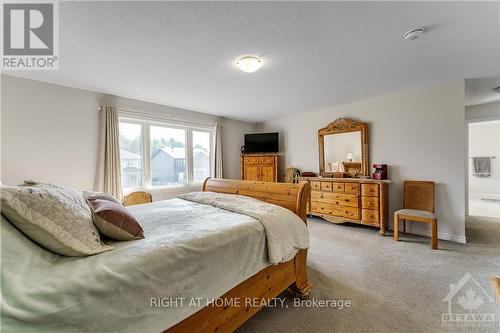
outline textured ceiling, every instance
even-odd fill
[[[459,79],[500,75],[500,2],[196,2],[60,2],[60,70],[52,72],[13,72],[9,74],[112,94],[239,119],[260,121],[356,100],[380,94]],[[263,57],[264,66],[257,73],[245,74],[234,66],[233,60],[247,53]],[[423,38],[412,42],[403,41],[402,34],[415,27],[423,27],[427,30]]]

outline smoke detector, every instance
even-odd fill
[[[422,28],[416,28],[405,33],[404,35],[404,39],[407,40],[414,40],[420,38],[422,35],[423,37],[424,29]]]

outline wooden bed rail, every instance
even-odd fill
[[[225,179],[207,178],[202,185],[202,191],[207,191],[243,195],[251,197],[286,208],[292,211],[307,223],[306,215],[307,201],[310,194],[310,186],[306,183],[297,184],[293,183],[286,183],[264,182]]]
[[[294,259],[287,262],[274,265],[270,265],[230,290],[219,298],[224,299],[253,299],[268,300],[277,296],[288,288],[294,297],[308,297],[312,286],[308,281],[306,265],[307,257],[307,250],[299,250]],[[244,195],[284,207],[291,210],[306,223],[306,206],[310,191],[309,183],[297,184],[260,182],[207,178],[202,185],[202,191],[207,191],[223,193]],[[229,333],[235,330],[262,308],[262,304],[249,306],[207,306],[174,326],[165,331],[165,333],[206,332]]]

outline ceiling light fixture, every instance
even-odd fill
[[[416,28],[405,33],[404,35],[404,39],[407,40],[414,40],[419,38],[423,35],[424,31],[424,29],[422,28]]]
[[[238,66],[241,71],[248,73],[252,73],[258,70],[262,65],[262,61],[260,58],[253,56],[245,56],[236,61],[236,65]]]

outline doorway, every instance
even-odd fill
[[[469,122],[467,130],[468,144],[467,179],[467,199],[468,215],[466,218],[466,232],[467,242],[486,244],[496,246],[500,245],[500,119],[494,120]]]
[[[492,219],[492,221],[500,223],[500,120],[469,122],[468,127],[468,208],[469,216],[482,217]]]

